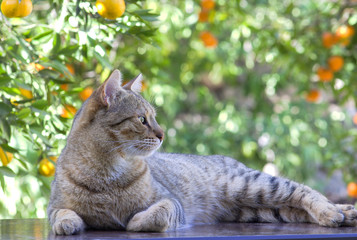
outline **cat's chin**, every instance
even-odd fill
[[[139,152],[125,154],[125,157],[123,158],[134,158],[139,157],[143,158],[152,156],[159,148],[162,145],[160,144],[161,145],[156,148],[152,150],[142,150]]]
[[[127,154],[124,156],[124,160],[125,158],[129,159],[140,158],[144,158],[152,156],[156,151],[155,149],[155,151],[151,151],[146,153],[134,154]]]

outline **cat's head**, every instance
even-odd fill
[[[123,157],[148,156],[157,150],[161,145],[164,137],[164,133],[158,124],[155,119],[156,114],[155,110],[140,94],[142,78],[141,74],[122,87],[122,77],[119,70],[115,70],[105,82],[97,89],[92,94],[77,113],[75,117],[70,135],[72,141],[77,141],[77,144],[86,144],[86,140],[95,145],[97,151],[103,151],[103,153],[113,153],[118,154]]]

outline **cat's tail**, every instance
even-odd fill
[[[305,210],[291,207],[269,208],[259,208],[243,207],[239,208],[236,214],[236,222],[263,222],[276,223],[281,222],[290,223],[294,222],[295,223],[319,223],[315,219],[310,216]]]

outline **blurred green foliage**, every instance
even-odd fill
[[[357,181],[357,162],[354,147],[357,143],[357,129],[352,120],[356,112],[357,74],[357,38],[355,33],[348,46],[336,45],[329,49],[323,47],[321,37],[324,32],[334,32],[339,26],[347,24],[357,26],[357,9],[347,1],[310,1],[274,0],[236,1],[216,0],[214,9],[210,11],[208,22],[199,22],[200,1],[126,0],[127,8],[123,16],[114,21],[105,20],[96,13],[93,1],[66,0],[42,1],[34,1],[34,10],[30,16],[22,19],[7,19],[0,14],[0,144],[3,149],[14,154],[14,159],[6,166],[0,167],[0,179],[2,188],[0,206],[0,217],[44,217],[52,178],[40,175],[37,168],[41,159],[59,155],[71,126],[71,119],[61,117],[62,108],[68,104],[78,109],[82,102],[77,95],[87,86],[99,86],[114,68],[121,69],[127,81],[142,71],[148,88],[142,94],[157,107],[157,120],[165,130],[166,138],[161,151],[203,154],[224,154],[235,158],[254,168],[261,169],[268,163],[274,163],[282,175],[318,188],[323,187],[314,175],[320,170],[330,173],[337,169],[342,170],[345,181]],[[333,81],[324,83],[317,80],[316,67],[326,65],[327,58],[333,55],[343,56],[345,63],[343,69],[335,74]],[[218,40],[218,47],[206,48],[200,39],[201,31],[210,31]],[[305,100],[305,94],[311,89],[319,89],[322,95],[318,103],[310,103]],[[21,94],[20,88],[30,90],[34,96],[30,100]],[[69,84],[69,90],[62,90],[61,84]]]

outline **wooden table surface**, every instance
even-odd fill
[[[51,233],[47,219],[14,219],[12,220],[0,220],[0,239],[5,240],[9,239],[14,240],[23,240],[32,239],[36,240],[45,239],[68,240],[83,239],[91,239],[95,240],[108,239],[177,239],[194,239],[198,240],[205,239],[227,239],[231,240],[236,239],[326,239],[332,240],[343,239],[357,239],[357,227],[353,228],[352,227],[330,228],[322,227],[312,224],[279,224],[257,223],[228,223],[213,225],[203,225],[190,227],[164,233],[138,233],[118,231],[86,231],[80,234],[71,236],[55,236]]]

